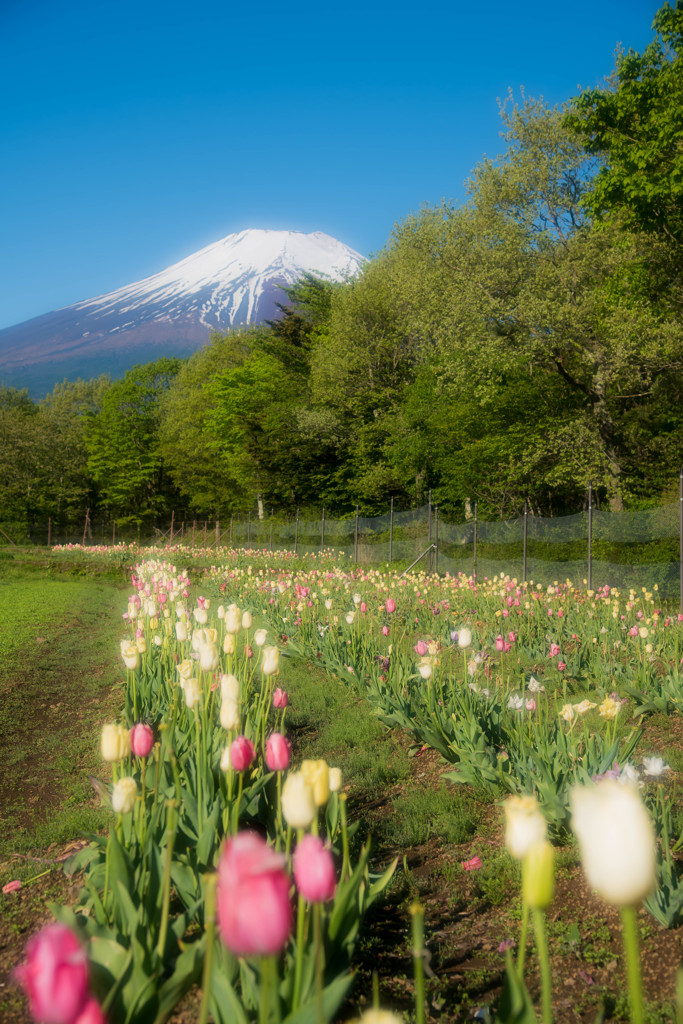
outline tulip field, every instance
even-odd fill
[[[683,1022],[683,810],[679,790],[683,761],[683,613],[659,600],[657,591],[582,590],[560,579],[548,587],[509,578],[480,579],[362,569],[334,556],[178,547],[150,550],[123,546],[54,549],[45,571],[74,585],[74,573],[122,574],[107,598],[117,609],[106,622],[109,682],[102,721],[90,716],[86,751],[89,827],[56,843],[62,884],[43,913],[28,898],[58,871],[36,871],[7,849],[0,865],[0,1021],[54,1024],[314,1024],[361,1019],[366,1024],[474,1020],[515,1024],[586,1021]]]

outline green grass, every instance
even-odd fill
[[[120,585],[87,578],[43,578],[44,570],[19,566],[16,561],[0,563],[0,656],[0,861],[0,881],[35,874],[35,864],[26,858],[27,851],[43,850],[55,843],[63,843],[102,826],[106,815],[98,808],[88,776],[101,773],[104,767],[98,754],[100,726],[119,712],[120,692],[113,686],[121,677],[117,648],[121,632],[120,615],[126,599]]]

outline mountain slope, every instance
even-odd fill
[[[207,341],[212,329],[225,329],[244,324],[257,324],[276,316],[276,303],[286,299],[281,287],[291,285],[307,271],[337,281],[357,274],[364,261],[362,256],[327,234],[253,229],[230,235],[155,275],[105,294],[0,330],[0,382],[28,389],[41,396],[62,378],[91,377],[107,372],[118,378],[133,364],[151,361],[163,355],[187,356]]]

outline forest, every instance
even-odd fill
[[[457,522],[474,501],[487,518],[516,516],[526,500],[535,514],[564,515],[584,508],[589,481],[599,504],[611,509],[651,507],[676,496],[683,446],[683,1],[656,14],[653,41],[642,53],[619,53],[610,80],[557,108],[523,95],[501,104],[503,153],[473,169],[465,202],[426,206],[397,223],[388,241],[357,278],[339,284],[308,276],[284,294],[279,317],[266,325],[214,334],[189,360],[164,359],[131,368],[122,380],[65,381],[37,403],[23,390],[0,388],[0,520],[5,524],[82,521],[85,508],[124,525],[167,521],[170,515],[214,519],[267,510],[286,515],[325,508],[331,516],[384,514],[393,496],[397,509],[423,504],[430,489],[443,514]]]

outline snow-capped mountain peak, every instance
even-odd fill
[[[362,256],[330,236],[320,232],[310,233],[257,229],[249,229],[223,238],[155,275],[101,296],[67,307],[93,317],[109,315],[116,310],[125,317],[133,314],[136,318],[163,320],[194,313],[205,327],[226,327],[263,320],[263,299],[272,307],[274,286],[293,284],[306,271],[338,281],[357,273],[364,261]]]
[[[357,275],[365,258],[326,233],[251,229],[231,234],[150,277],[0,331],[0,381],[44,393],[62,378],[89,377],[109,372],[115,378],[132,365],[155,360],[163,355],[186,356],[208,341],[211,329],[225,330],[240,325],[255,324],[278,317],[277,304],[287,302],[283,287],[291,286],[307,272],[336,282]]]

